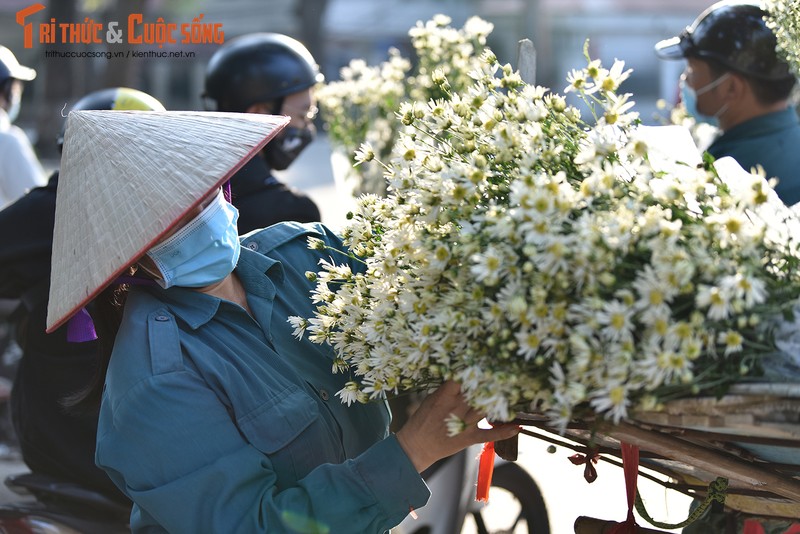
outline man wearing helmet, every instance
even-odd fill
[[[800,126],[797,115],[789,105],[789,97],[796,80],[791,74],[788,66],[776,53],[776,38],[764,21],[765,12],[756,2],[724,1],[713,4],[678,36],[659,42],[655,47],[658,56],[667,59],[686,59],[687,65],[681,80],[682,99],[688,112],[698,120],[716,123],[722,132],[706,150],[714,157],[732,156],[747,171],[759,164],[763,167],[768,178],[777,177],[776,193],[788,206],[800,202]]]
[[[127,499],[94,462],[97,415],[71,413],[65,409],[65,399],[88,386],[97,370],[98,341],[89,339],[71,340],[69,324],[47,335],[45,329],[58,174],[56,170],[45,186],[36,188],[0,212],[0,298],[20,299],[21,303],[14,315],[17,341],[23,352],[18,367],[11,396],[11,415],[24,461],[32,472],[79,484],[126,504]],[[163,105],[150,95],[134,89],[115,87],[92,92],[77,101],[70,110],[141,110],[164,111]],[[63,129],[58,138],[59,151],[63,142]]]
[[[756,3],[739,1],[716,2],[700,14],[695,21],[678,36],[657,43],[655,47],[658,56],[665,59],[686,59],[687,65],[680,82],[682,99],[688,113],[698,120],[718,125],[721,133],[706,150],[716,158],[731,156],[744,168],[748,170],[758,165],[764,168],[767,178],[777,177],[778,181],[775,190],[784,203],[791,205],[800,201],[800,125],[794,109],[789,106],[789,98],[796,81],[776,52],[776,38],[764,21],[765,11]],[[749,520],[741,514],[713,508],[683,530],[684,534],[705,534],[711,532],[746,532],[745,522]],[[782,532],[789,526],[788,522],[763,522],[768,531]],[[699,504],[695,499],[692,508]]]
[[[23,86],[23,82],[33,80],[37,74],[33,69],[20,65],[12,52],[4,46],[0,46],[0,209],[23,195],[27,190],[44,184],[44,172],[25,133],[18,127],[13,124],[19,112]]]
[[[320,210],[309,197],[280,182],[271,172],[286,169],[313,139],[315,131],[312,121],[316,113],[313,97],[313,87],[324,79],[309,51],[299,42],[287,36],[273,33],[257,33],[240,36],[227,42],[211,58],[206,69],[204,99],[209,110],[288,115],[292,120],[279,136],[265,147],[260,158],[251,158],[231,180],[232,200],[240,212],[238,226],[241,234],[282,221],[315,222],[320,220]]]

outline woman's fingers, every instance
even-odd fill
[[[397,440],[420,472],[437,460],[455,453],[473,444],[507,439],[517,434],[521,429],[515,424],[503,424],[490,428],[479,428],[478,423],[486,416],[483,412],[470,407],[463,398],[459,384],[450,380],[444,383],[423,401],[419,408],[397,434]],[[466,426],[460,433],[453,436],[448,435],[446,421],[451,414],[460,418]]]
[[[485,413],[481,411],[468,407],[466,412],[462,419],[466,424],[471,425],[476,424],[481,421],[485,417]]]
[[[479,429],[478,437],[480,438],[478,442],[501,441],[505,439],[508,439],[516,435],[521,431],[521,426],[514,424],[505,424],[486,429]]]

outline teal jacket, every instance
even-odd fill
[[[794,108],[787,108],[786,110],[772,113],[758,117],[737,125],[724,133],[714,141],[707,151],[716,158],[732,156],[745,170],[749,170],[759,164],[765,169],[767,178],[778,178],[778,183],[775,189],[778,195],[785,204],[792,205],[800,201],[800,122]]]
[[[341,241],[320,224],[282,223],[244,237],[242,253],[235,271],[243,282],[252,316],[236,304],[184,288],[136,287],[129,296],[108,371],[98,427],[96,462],[135,503],[131,518],[133,532],[208,533],[260,532],[277,533],[382,533],[402,521],[411,508],[423,507],[430,495],[426,485],[387,427],[391,416],[384,402],[346,407],[335,394],[351,376],[332,373],[332,349],[294,338],[288,315],[312,316],[311,285],[303,273],[318,270],[318,260],[331,254],[308,250],[307,239],[311,235],[342,251]],[[348,261],[343,255],[335,255],[336,262]]]

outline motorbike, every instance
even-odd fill
[[[5,481],[6,486],[21,497],[17,500],[0,505],[0,534],[117,534],[130,533],[129,521],[130,508],[106,497],[101,494],[74,483],[61,481],[46,475],[27,472],[8,476]]]

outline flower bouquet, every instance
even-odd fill
[[[353,378],[338,395],[349,404],[434,386],[446,379],[458,380],[468,401],[494,421],[509,421],[519,412],[544,413],[562,430],[573,419],[587,416],[619,422],[637,409],[653,409],[670,399],[725,392],[728,386],[762,374],[762,357],[775,351],[773,328],[791,316],[800,291],[797,217],[779,203],[762,175],[743,172],[734,185],[722,179],[710,160],[694,165],[647,144],[629,96],[617,90],[630,73],[619,60],[609,69],[587,56],[587,67],[570,72],[565,92],[575,92],[590,105],[587,118],[561,95],[524,83],[510,65],[501,65],[487,49],[469,87],[456,92],[443,74],[430,79],[447,97],[403,103],[397,115],[404,127],[389,159],[381,160],[377,149],[365,143],[357,153],[358,163],[379,162],[390,188],[388,196],[363,195],[342,234],[349,253],[364,263],[361,271],[322,261],[320,272],[307,274],[315,283],[316,316],[291,318],[296,334],[336,348],[336,370]],[[454,417],[451,429],[457,431],[461,422]]]
[[[389,59],[376,66],[369,66],[363,59],[354,59],[340,71],[341,79],[319,87],[316,93],[324,122],[337,159],[333,164],[349,170],[340,183],[351,195],[357,195],[369,193],[383,196],[387,193],[383,167],[376,162],[365,162],[354,168],[355,153],[362,143],[369,143],[381,158],[388,158],[402,128],[394,116],[403,102],[412,101],[424,102],[433,98],[448,98],[450,91],[464,91],[472,82],[469,73],[476,67],[480,52],[493,28],[491,24],[477,17],[470,18],[460,30],[450,27],[451,19],[444,15],[438,15],[424,23],[420,22],[408,32],[416,55],[416,66],[412,69],[412,62],[402,56],[397,49],[389,49]]]
[[[766,19],[767,26],[775,33],[777,42],[777,51],[787,62],[795,75],[800,76],[800,5],[796,2],[785,0],[766,0],[763,5],[769,14]]]

